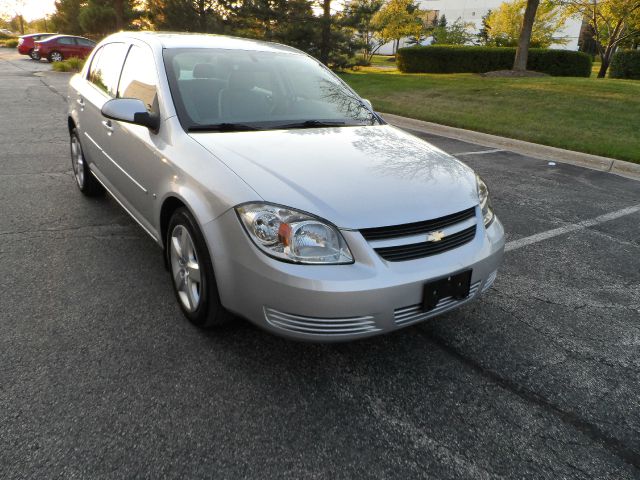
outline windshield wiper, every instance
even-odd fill
[[[259,128],[249,125],[245,124],[233,123],[218,123],[220,124],[202,125],[196,125],[188,127],[188,132],[196,132],[217,131],[222,132],[245,131],[251,131],[260,130]]]
[[[293,129],[300,128],[298,129],[309,128],[319,128],[328,127],[345,126],[347,122],[341,121],[332,121],[310,120],[293,123],[274,126],[274,128],[281,129]]]

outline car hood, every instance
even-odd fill
[[[370,126],[220,133],[191,133],[192,137],[236,173],[266,201],[287,206],[320,216],[342,228],[358,229],[415,222],[447,215],[476,205],[478,201],[475,173],[466,165],[428,143],[394,127],[384,125]]]

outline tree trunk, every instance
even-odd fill
[[[329,56],[331,44],[331,0],[322,0],[323,13],[322,20],[321,40],[320,51],[320,61],[327,66],[329,60]]]
[[[532,32],[536,14],[540,1],[541,0],[528,0],[524,15],[524,18],[514,63],[513,70],[520,71],[525,71],[527,67],[529,48],[531,40]]]
[[[124,29],[124,0],[114,0],[113,4],[115,12],[116,20],[116,31],[120,31]]]
[[[24,34],[24,20],[22,15],[19,15],[20,28],[20,32],[23,36]]]
[[[616,49],[615,45],[614,47],[607,47],[606,51],[601,56],[601,66],[597,76],[597,78],[605,78],[612,59]]]
[[[199,25],[199,29],[201,33],[207,33],[207,14],[205,0],[198,0],[198,7]]]

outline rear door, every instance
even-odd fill
[[[77,91],[77,101],[82,104],[83,111],[80,115],[81,141],[85,155],[90,157],[89,163],[92,170],[114,195],[116,195],[113,186],[114,182],[122,174],[122,170],[116,162],[106,153],[105,148],[111,138],[113,131],[111,122],[103,117],[101,111],[102,107],[107,101],[116,96],[118,82],[128,45],[120,41],[103,45],[92,59],[86,80],[82,82]]]
[[[77,46],[74,38],[70,37],[59,37],[56,41],[57,46],[52,49],[57,50],[62,54],[65,59],[73,56],[77,56]]]

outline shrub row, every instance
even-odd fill
[[[397,55],[397,64],[400,71],[407,73],[484,73],[492,71],[512,69],[517,48],[509,47],[446,46],[417,46],[399,49]],[[593,62],[590,56],[582,52],[563,50],[541,49],[530,49],[527,69],[556,76],[590,77]]]
[[[83,67],[86,60],[78,58],[72,57],[62,61],[53,63],[52,67],[54,71],[63,72],[79,72]]]
[[[9,48],[13,48],[17,47],[18,43],[18,40],[16,39],[9,39],[5,40],[0,40],[0,46],[3,46]]]
[[[620,51],[615,54],[610,65],[610,78],[629,79],[640,80],[640,50],[627,50],[625,51]]]

